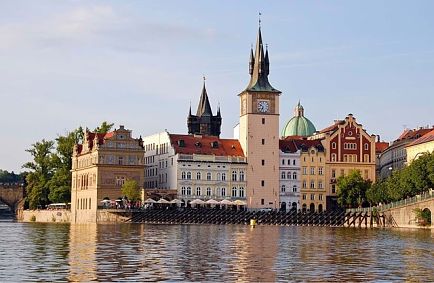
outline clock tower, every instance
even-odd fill
[[[240,113],[239,140],[242,147],[247,158],[248,168],[246,173],[247,187],[247,206],[250,208],[271,208],[275,209],[279,207],[279,101],[280,91],[272,87],[268,80],[269,68],[269,64],[268,47],[265,52],[262,40],[261,27],[259,27],[256,44],[255,53],[251,48],[249,67],[250,81],[246,89],[239,94],[240,100]]]

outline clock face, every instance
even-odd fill
[[[266,101],[259,101],[257,105],[257,109],[258,111],[263,113],[268,112],[269,108],[269,103]]]

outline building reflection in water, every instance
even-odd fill
[[[71,224],[70,227],[69,256],[69,273],[68,280],[76,282],[78,281],[83,282],[93,281],[97,280],[97,254],[96,252],[97,224]]]

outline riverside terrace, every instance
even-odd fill
[[[304,212],[293,210],[287,212],[283,211],[251,211],[243,210],[221,209],[193,208],[183,208],[181,209],[149,209],[142,211],[133,212],[132,217],[125,222],[138,223],[167,224],[235,224],[248,225],[253,218],[260,225],[285,225],[308,226],[336,226],[334,227],[344,226],[345,216],[345,211],[341,210],[319,212]]]

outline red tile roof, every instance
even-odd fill
[[[396,141],[412,139],[416,139],[423,136],[433,130],[433,128],[423,128],[421,129],[415,129],[411,130],[407,129],[400,135]]]
[[[323,150],[324,148],[321,142],[321,140],[313,140],[301,139],[295,136],[295,138],[288,137],[284,139],[279,141],[279,147],[281,151],[293,153],[299,150],[306,150],[309,148],[314,147],[320,150]]]
[[[171,143],[174,148],[176,153],[181,154],[200,154],[204,155],[227,156],[235,156],[244,157],[244,153],[238,140],[234,139],[221,139],[215,136],[195,135],[185,135],[169,134]],[[212,147],[212,143],[216,143],[216,147]]]
[[[387,142],[376,142],[375,145],[375,149],[377,154],[382,153],[385,149],[389,147],[389,143]]]
[[[408,145],[406,146],[412,146],[420,144],[434,141],[434,129],[433,129],[421,137],[417,139]]]
[[[333,131],[337,130],[338,126],[343,124],[346,122],[343,120],[336,120],[334,124],[321,130],[320,133],[335,132]]]
[[[87,132],[84,134],[86,134],[88,145],[89,148],[92,149],[94,144],[93,142],[95,138],[95,134],[96,136],[97,134],[98,142],[100,145],[104,144],[105,140],[110,138],[114,136],[115,133],[114,132],[102,133]],[[83,146],[82,144],[77,144],[77,153],[79,154],[82,152]]]

